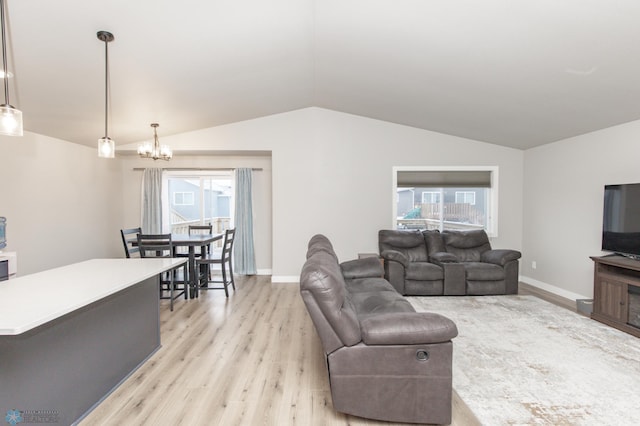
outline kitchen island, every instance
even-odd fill
[[[77,422],[105,397],[160,347],[158,279],[160,273],[174,268],[185,262],[185,258],[162,259],[96,259],[0,282],[0,414],[18,416],[25,423],[37,423],[72,424]]]

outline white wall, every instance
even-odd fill
[[[177,155],[169,162],[141,159],[136,156],[124,156],[118,157],[122,165],[122,194],[123,204],[127,206],[119,228],[130,228],[140,226],[141,220],[141,193],[142,171],[133,171],[134,168],[156,167],[169,168],[232,168],[245,167],[261,169],[253,172],[254,243],[256,254],[256,265],[259,274],[270,274],[272,262],[271,241],[272,241],[271,186],[272,174],[271,155],[229,155],[222,152],[196,156],[185,156]],[[169,143],[163,137],[162,143]],[[172,141],[171,146],[175,148]]]
[[[500,179],[499,235],[493,242],[494,247],[522,249],[522,185],[523,151],[318,108],[308,108],[287,113],[161,138],[176,151],[183,150],[236,152],[235,156],[174,157],[168,167],[262,167],[264,171],[258,172],[254,200],[257,204],[256,245],[258,269],[271,269],[275,280],[297,280],[304,261],[308,239],[315,233],[323,233],[330,237],[341,260],[355,258],[359,252],[377,252],[377,231],[392,227],[392,171],[394,166],[498,166]],[[8,250],[18,250],[20,273],[30,273],[94,257],[122,257],[122,250],[118,229],[137,226],[140,221],[140,192],[141,172],[133,171],[133,167],[148,167],[150,161],[127,155],[109,160],[98,159],[93,148],[28,133],[23,139],[0,138],[1,178],[5,185],[0,198],[0,214],[8,217]],[[271,159],[255,156],[253,151],[271,151]]]
[[[299,276],[309,238],[316,233],[324,233],[331,239],[341,260],[353,259],[361,252],[377,252],[377,231],[392,227],[392,170],[394,166],[429,166],[490,165],[499,167],[500,183],[499,236],[493,241],[494,247],[520,249],[522,245],[522,181],[523,151],[318,108],[308,108],[287,113],[162,138],[162,142],[170,145],[176,150],[264,150],[272,152],[272,265],[274,280],[294,280]]]
[[[528,150],[524,154],[524,209],[523,258],[521,264],[523,280],[571,298],[590,298],[593,294],[593,263],[588,257],[601,255],[601,242],[604,184],[640,182],[640,168],[638,164],[640,156],[640,121],[636,121]],[[535,270],[530,266],[533,260],[537,265]]]
[[[119,234],[114,233],[114,225],[122,211],[120,201],[120,167],[117,161],[98,158],[96,149],[32,133],[26,132],[22,138],[0,136],[0,216],[7,216],[7,236],[8,244],[4,251],[16,251],[18,255],[18,275],[24,275],[92,258],[105,257],[114,257],[120,250]]]

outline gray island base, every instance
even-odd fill
[[[14,288],[0,287],[0,307],[4,308],[8,301],[2,297],[16,297],[16,292],[23,293],[23,298],[11,300],[15,307],[0,312],[0,415],[13,416],[21,423],[75,424],[153,354],[160,346],[158,283],[158,273],[173,266],[173,262],[158,262],[154,259],[102,259],[85,262],[9,281]],[[14,321],[6,315],[17,312],[15,305],[28,309],[45,302],[31,285],[35,279],[47,286],[46,293],[54,287],[58,293],[67,294],[71,304],[64,308],[63,298],[53,298],[54,310],[43,315],[35,308],[32,315],[21,318],[32,325],[44,322],[32,328],[25,327],[26,322]],[[92,278],[96,273],[85,275],[86,270],[104,267],[103,275],[92,292]],[[80,284],[71,282],[79,275],[84,275]],[[64,275],[69,278],[66,285],[59,280]],[[91,302],[78,305],[81,298]]]

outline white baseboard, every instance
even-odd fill
[[[520,281],[530,285],[571,300],[584,299],[590,299],[590,297],[585,296],[565,290],[556,286],[539,281],[532,278],[520,275],[519,280]]]
[[[549,292],[570,300],[585,299],[591,299],[589,297],[568,291],[558,287],[534,279],[526,276],[520,276],[519,280],[525,283]],[[299,283],[299,276],[271,276],[271,283]],[[270,275],[267,273],[263,273],[259,270],[258,275]]]
[[[271,281],[273,283],[299,283],[299,276],[272,276]]]
[[[272,274],[272,270],[270,269],[257,269],[257,275],[270,275]]]

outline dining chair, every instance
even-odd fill
[[[194,235],[198,234],[211,235],[213,232],[213,225],[189,225],[188,230],[189,235]],[[195,250],[196,256],[200,256],[200,247],[196,247]],[[207,253],[210,253],[211,249],[210,245],[207,245]]]
[[[160,282],[159,295],[160,299],[170,299],[170,310],[173,311],[174,300],[183,294],[185,299],[188,299],[187,287],[188,289],[186,262],[161,275]],[[171,234],[143,234],[139,233],[137,236],[137,244],[141,258],[169,258],[173,257],[173,246]],[[176,273],[179,268],[183,269],[182,281]],[[169,292],[169,296],[163,296],[165,292]],[[177,287],[181,281],[183,287]]]
[[[120,231],[125,253],[126,258],[136,257],[140,257],[139,250],[137,243],[137,234],[141,234],[141,227],[136,228],[122,229]]]
[[[189,235],[203,234],[204,235],[211,235],[213,232],[213,225],[189,225],[188,230]],[[198,269],[200,272],[200,274],[207,274],[207,279],[211,279],[211,272],[208,266],[201,265]],[[201,247],[194,247],[195,254],[196,258],[201,256]],[[206,245],[206,252],[208,255],[211,251],[211,244]]]
[[[223,289],[227,298],[229,296],[228,287],[230,284],[235,292],[235,285],[233,275],[232,258],[233,245],[235,233],[235,229],[226,229],[222,247],[219,249],[214,249],[209,253],[202,256],[196,259],[196,264],[199,266],[198,271],[205,267],[209,270],[211,265],[220,265],[222,277],[221,280],[213,279],[204,273],[202,279],[204,282],[206,276],[206,284],[203,282],[200,289]],[[220,286],[209,286],[214,283],[222,284]]]

